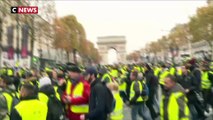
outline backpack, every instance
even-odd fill
[[[141,91],[145,92],[145,96],[149,96],[149,89],[147,85],[146,86],[146,82],[145,84],[142,80],[141,82],[143,90]]]
[[[57,98],[55,95],[51,95],[49,96],[48,107],[49,111],[48,109],[48,115],[47,120],[65,120],[65,113],[64,108],[62,104]]]
[[[20,101],[17,96],[16,94],[11,96],[13,97],[13,99],[12,104],[12,106],[11,111]]]
[[[110,115],[111,111],[112,113],[115,108],[116,102],[113,95],[111,91],[106,85],[106,83],[104,83],[104,87],[106,88],[106,99],[105,110],[108,115],[109,113]]]

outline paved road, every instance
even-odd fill
[[[124,119],[122,120],[131,120],[131,112],[129,107],[125,106],[124,109]],[[213,120],[213,113],[206,119],[207,120]],[[143,119],[140,119],[138,116],[138,120],[141,120]],[[160,120],[160,118],[159,118],[155,120]]]
[[[130,108],[126,106],[124,107],[124,120],[131,120],[131,111],[130,111]],[[213,120],[213,109],[211,115],[209,115],[209,117],[206,120]],[[159,93],[158,94],[161,95],[161,92],[160,92],[161,90],[160,89],[158,90]],[[160,118],[157,118],[156,120],[160,120]],[[159,96],[159,99],[161,99],[161,96]],[[138,117],[138,120],[142,120],[142,119],[139,119],[139,117]],[[160,88],[160,87],[159,87]]]

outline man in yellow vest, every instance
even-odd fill
[[[131,114],[132,120],[137,120],[137,114],[139,114],[139,116],[145,120],[152,120],[149,109],[148,109],[142,96],[143,96],[143,89],[144,89],[140,80],[138,80],[138,72],[136,71],[132,71],[130,75],[130,78],[132,81],[130,88],[130,97],[129,99],[131,107],[132,105],[131,110]],[[127,104],[129,104],[128,102]]]
[[[209,108],[208,105],[211,105],[213,100],[211,97],[208,97],[212,95],[211,91],[213,84],[213,74],[210,70],[209,64],[204,62],[201,67],[201,88],[203,95],[205,108],[208,113],[209,111],[210,106]]]
[[[119,85],[119,91],[120,95],[122,98],[124,102],[128,101],[127,92],[126,94],[127,85],[127,81],[126,83],[127,79],[127,75],[126,74],[122,74],[124,75],[121,75],[119,79],[120,79],[119,82],[120,80]]]
[[[19,102],[18,98],[16,94],[15,87],[13,83],[14,82],[12,78],[8,76],[4,75],[2,75],[0,79],[0,95],[1,93],[4,97],[6,101],[8,115],[9,115],[14,106]],[[1,109],[1,105],[0,107]]]
[[[112,79],[107,69],[105,68],[101,68],[99,71],[99,77],[102,82],[108,83],[112,82]]]
[[[165,90],[161,99],[160,110],[161,120],[189,120],[189,110],[187,104],[187,99],[185,95],[185,92],[181,85],[180,86],[177,82],[176,84],[176,78],[174,77],[175,76],[169,75],[165,78]]]
[[[118,84],[114,83],[111,83],[109,84],[115,100],[116,101],[115,103],[115,107],[113,111],[110,115],[110,120],[123,120],[124,117],[123,112],[123,101],[119,93],[119,88]]]
[[[167,76],[170,74],[169,70],[165,64],[164,64],[160,67],[162,67],[162,70],[159,76],[159,83],[161,87],[162,90],[164,90],[164,80],[166,77]]]
[[[0,79],[0,119],[3,120],[9,120],[9,116],[12,108],[14,107],[13,102],[14,97],[13,94],[15,90],[11,89],[10,87],[12,83],[12,78],[11,80],[8,76],[2,75]]]
[[[27,82],[22,85],[20,93],[20,99],[21,99],[20,103],[16,105],[14,109],[13,109],[11,113],[10,120],[46,120],[47,116],[47,113],[48,109],[46,104],[42,102],[37,99],[38,89],[35,85],[31,84],[28,82]]]
[[[80,120],[80,115],[88,113],[89,109],[88,102],[89,104],[90,86],[88,82],[84,80],[83,76],[81,75],[81,71],[77,65],[71,65],[67,67],[69,79],[67,82],[66,90],[63,95],[62,97],[62,101],[66,104],[66,108],[67,116],[69,120]]]

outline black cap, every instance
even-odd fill
[[[96,68],[94,67],[89,67],[85,70],[84,75],[89,75],[87,74],[94,75],[96,78],[98,73]]]
[[[75,66],[76,64],[69,62],[67,62],[66,65],[71,66]]]
[[[85,72],[87,74],[97,74],[97,71],[95,67],[88,67]]]
[[[81,73],[81,72],[80,68],[76,65],[70,65],[68,66],[67,67],[67,71],[75,72],[80,73]]]

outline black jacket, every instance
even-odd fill
[[[191,75],[195,76],[194,77],[195,82],[196,80],[197,85],[196,86],[196,90],[199,91],[201,90],[201,72],[195,65],[190,67]]]
[[[189,89],[189,92],[186,94],[188,99],[189,99],[190,102],[195,100],[196,98],[195,92],[197,88],[198,84],[199,85],[198,81],[196,81],[194,76],[190,74],[184,75],[184,74],[182,75],[177,77],[178,79],[178,83],[185,89]]]
[[[41,87],[39,91],[40,92],[41,92],[48,96],[49,97],[48,106],[47,120],[57,120],[61,117],[65,115],[62,103],[56,98],[54,89],[52,85],[46,85],[42,87]]]
[[[154,74],[153,70],[149,69],[151,70],[147,70],[145,73],[145,76],[148,88],[149,88],[149,100],[153,100],[153,98],[156,94],[158,89],[158,79]]]
[[[54,89],[52,85],[46,85],[42,87],[41,87],[39,91],[40,92],[41,92],[48,96],[48,97],[52,95],[55,95],[55,93]]]
[[[101,83],[99,79],[95,80],[91,85],[91,90],[89,104],[89,112],[90,113],[86,114],[86,118],[90,120],[107,120],[107,113],[104,111],[106,110],[105,105],[107,101],[106,100],[106,87],[102,84],[104,83]]]

